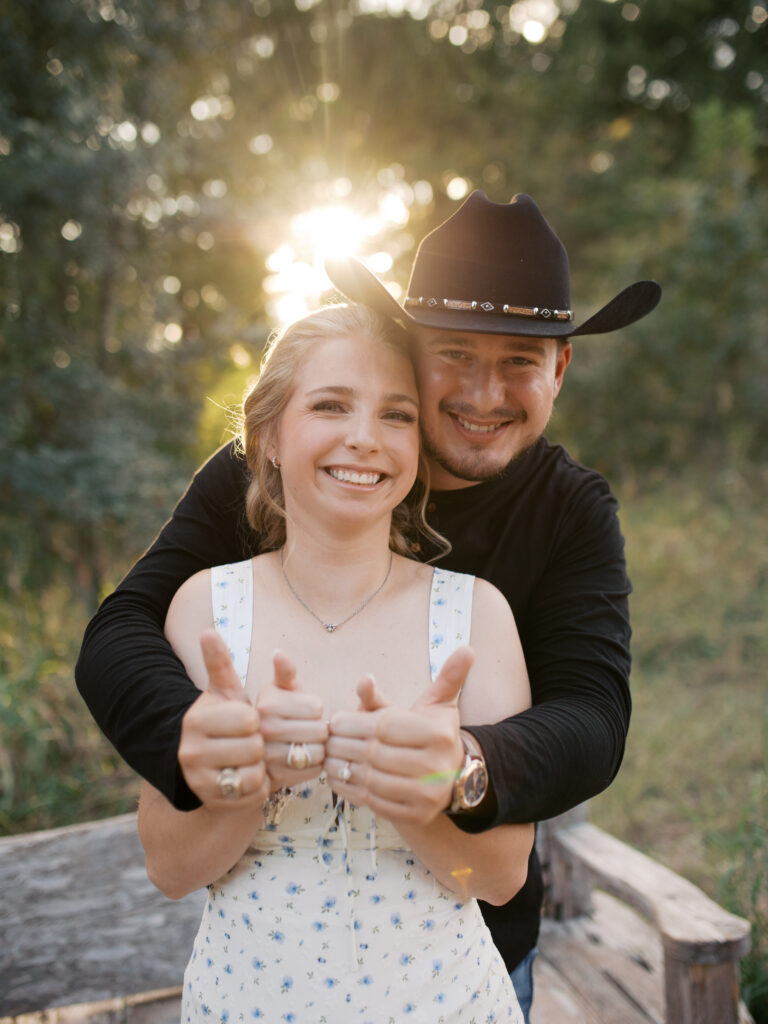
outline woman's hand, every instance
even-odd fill
[[[464,751],[460,736],[458,700],[474,657],[470,647],[460,647],[448,658],[437,678],[409,709],[389,704],[369,676],[358,684],[359,709],[353,712],[339,712],[332,718],[326,765],[330,784],[336,793],[356,805],[366,805],[376,813],[396,824],[408,822],[427,825],[450,805],[454,780],[463,763]]]
[[[257,701],[261,732],[264,740],[265,757],[272,790],[293,786],[318,776],[323,769],[325,758],[325,746],[329,733],[321,699],[303,691],[296,677],[296,669],[292,661],[279,650],[273,654],[274,677],[272,684],[261,689]]]
[[[225,643],[215,631],[207,630],[201,634],[200,643],[209,679],[208,687],[187,711],[182,720],[178,760],[187,783],[205,806],[215,809],[232,808],[235,801],[240,808],[252,805],[260,806],[269,794],[269,781],[266,769],[264,741],[260,731],[260,719],[258,711],[250,702],[234,669]],[[221,773],[224,768],[234,769],[240,780],[240,797],[236,800],[222,794],[219,783]]]

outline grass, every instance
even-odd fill
[[[764,511],[764,491],[735,476],[714,483],[688,479],[645,494],[629,487],[624,497],[622,517],[633,583],[633,717],[624,764],[614,784],[591,804],[592,820],[695,882],[713,897],[753,921],[753,952],[744,964],[744,993],[757,1020],[768,1023],[768,868],[766,802],[768,795],[768,692],[765,667],[768,662],[768,547]]]
[[[768,821],[766,817],[768,742],[768,691],[765,667],[768,662],[768,544],[764,509],[767,487],[733,474],[713,481],[698,477],[641,488],[627,485],[622,488],[622,517],[633,583],[633,718],[624,764],[615,783],[590,805],[593,821],[696,882],[714,898],[753,922],[753,952],[743,963],[743,991],[758,1024],[768,1024]],[[43,593],[16,592],[0,600],[0,835],[45,828],[121,813],[134,807],[139,783],[97,730],[75,689],[72,672],[87,616],[63,583],[53,581]]]
[[[86,611],[72,601],[68,588],[58,582],[39,594],[18,594],[0,604],[0,836],[95,819],[135,809],[139,781],[104,738],[86,710],[74,683],[73,669],[86,621]]]

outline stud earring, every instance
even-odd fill
[[[276,470],[280,469],[281,464],[279,460],[275,454],[270,460],[273,466]]]

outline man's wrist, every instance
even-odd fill
[[[452,791],[451,800],[447,812],[451,814],[471,814],[481,807],[485,799],[488,788],[488,772],[482,747],[472,734],[460,729],[459,736],[464,754],[463,760],[457,771]]]

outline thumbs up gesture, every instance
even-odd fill
[[[331,720],[331,735],[326,747],[326,767],[331,785],[338,794],[353,803],[367,805],[376,813],[389,820],[427,824],[449,806],[455,777],[465,759],[459,731],[458,699],[474,658],[471,648],[462,647],[453,652],[432,684],[406,709],[390,704],[370,676],[358,683],[359,709],[354,712],[340,712]]]
[[[200,644],[210,684],[183,716],[178,754],[178,761],[187,783],[204,805],[212,807],[232,806],[235,801],[223,794],[219,784],[220,774],[226,768],[235,769],[240,781],[238,807],[246,803],[261,805],[268,794],[269,788],[258,710],[251,703],[234,669],[225,643],[213,629],[201,633]]]
[[[328,737],[328,725],[320,698],[305,692],[298,681],[294,664],[283,652],[275,651],[273,658],[273,679],[271,684],[260,689],[257,704],[265,746],[265,756],[273,790],[286,786],[292,786],[317,776],[322,772],[325,756],[325,744]]]

